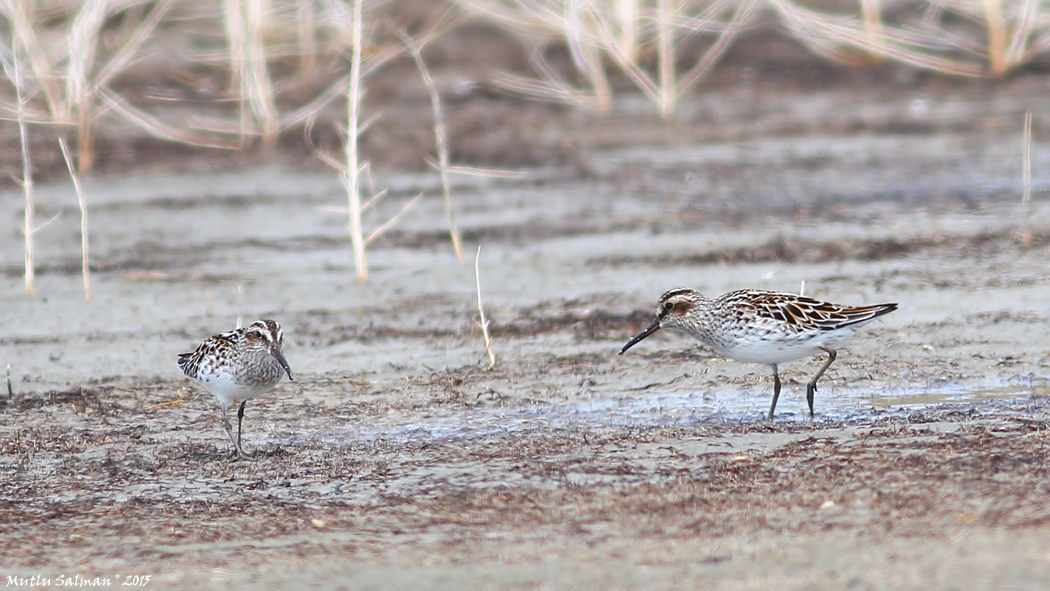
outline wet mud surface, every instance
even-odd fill
[[[684,102],[679,122],[660,123],[626,95],[607,119],[491,95],[450,116],[510,119],[539,156],[458,153],[464,163],[522,166],[517,179],[458,177],[452,193],[468,261],[458,261],[450,248],[438,178],[425,172],[386,172],[376,181],[392,190],[367,223],[376,227],[422,190],[428,195],[369,252],[370,282],[355,282],[339,181],[292,148],[270,157],[230,156],[223,165],[161,162],[85,179],[91,218],[92,303],[83,302],[76,197],[58,176],[38,188],[39,218],[60,214],[37,238],[38,296],[23,295],[19,195],[4,193],[0,279],[4,316],[0,361],[11,366],[12,396],[0,390],[0,508],[6,524],[3,575],[152,576],[150,588],[258,588],[309,584],[316,588],[892,589],[1037,588],[1050,578],[1048,487],[1050,321],[1050,156],[1036,111],[1031,206],[1020,204],[1023,111],[1046,103],[1044,79],[1035,74],[997,83],[894,79],[893,72],[802,88],[775,77],[767,86],[737,86],[732,60],[709,90]],[[899,302],[901,309],[862,330],[840,354],[817,391],[815,421],[805,415],[804,386],[821,360],[789,364],[775,423],[762,421],[773,388],[767,368],[727,361],[675,335],[658,334],[619,357],[619,348],[650,321],[659,294],[682,285],[713,295],[744,287],[797,291],[805,281],[805,295],[845,303]],[[180,376],[174,358],[208,336],[262,316],[281,321],[294,380],[247,404],[244,439],[255,460],[231,462],[215,399]],[[480,244],[480,280],[498,363],[489,370],[478,323],[473,258]],[[424,97],[401,107],[423,121],[429,109]]]

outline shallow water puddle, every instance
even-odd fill
[[[1039,379],[1028,385],[1006,384],[990,386],[986,385],[975,387],[963,384],[953,385],[941,389],[904,392],[890,396],[879,396],[873,399],[876,409],[881,409],[893,406],[906,406],[910,407],[957,403],[967,403],[997,400],[1014,400],[1026,397],[1050,396],[1050,383],[1045,379]]]
[[[538,429],[585,429],[682,426],[737,422],[748,423],[763,421],[770,399],[765,392],[733,391],[714,395],[694,393],[669,393],[619,397],[592,397],[566,402],[514,408],[430,411],[423,416],[416,414],[395,415],[377,420],[369,419],[368,425],[314,434],[310,437],[338,444],[349,442],[418,442],[444,440],[478,439],[525,433]],[[816,423],[826,420],[847,421],[876,417],[886,412],[915,410],[931,406],[955,403],[961,404],[994,400],[1013,400],[1035,396],[1050,396],[1050,386],[1044,380],[1032,385],[990,385],[965,389],[959,384],[939,390],[923,389],[895,393],[891,396],[871,395],[869,390],[851,389],[842,388],[822,397],[818,391]],[[790,393],[782,393],[776,416],[776,422],[806,422],[810,421],[804,400],[792,399]]]

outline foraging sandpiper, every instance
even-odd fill
[[[853,307],[824,302],[794,294],[757,290],[738,290],[711,300],[693,289],[677,288],[666,292],[659,300],[655,319],[651,325],[624,345],[621,354],[662,327],[687,334],[726,357],[737,361],[766,364],[772,368],[774,380],[774,394],[768,417],[772,421],[781,388],[778,365],[825,352],[829,357],[807,386],[807,401],[812,419],[814,398],[818,380],[835,360],[839,349],[851,338],[860,327],[874,319],[897,309],[897,303]]]

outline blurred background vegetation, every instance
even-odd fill
[[[2,117],[62,129],[75,136],[77,170],[90,170],[96,159],[94,131],[100,125],[135,126],[158,138],[203,147],[273,146],[283,135],[301,135],[327,106],[345,106],[355,41],[354,7],[361,7],[362,92],[371,73],[398,59],[409,59],[403,31],[420,46],[467,23],[490,23],[518,43],[529,63],[518,71],[497,70],[445,91],[463,92],[471,83],[608,113],[621,79],[648,98],[661,117],[671,117],[683,93],[702,90],[703,75],[749,30],[780,31],[821,57],[857,66],[891,60],[916,68],[957,76],[1004,76],[1050,47],[1050,10],[1035,0],[853,0],[800,2],[785,0],[400,0],[88,0],[3,0],[0,4],[1,57],[6,76],[0,94]]]
[[[221,0],[0,0],[0,59],[5,74],[0,89],[6,183],[17,182],[26,192],[27,291],[31,291],[32,179],[34,170],[46,178],[67,170],[73,178],[108,160],[140,168],[174,154],[230,150],[271,150],[283,142],[298,145],[340,171],[347,184],[349,225],[360,279],[367,278],[364,248],[397,217],[369,232],[361,227],[360,213],[383,192],[361,195],[370,182],[369,155],[358,142],[381,113],[379,108],[362,110],[363,98],[381,102],[392,94],[382,86],[425,85],[431,108],[419,127],[431,134],[434,156],[428,162],[442,173],[451,239],[461,259],[447,178],[450,173],[498,173],[457,168],[454,161],[471,159],[470,147],[450,152],[441,104],[475,92],[526,98],[601,114],[610,113],[619,94],[643,95],[657,118],[672,119],[685,93],[703,93],[705,80],[728,51],[774,35],[834,63],[867,68],[893,63],[896,67],[954,77],[1003,77],[1050,48],[1050,8],[1035,0]],[[501,47],[479,43],[477,34],[456,50],[431,53],[428,48],[468,28],[509,42]],[[427,64],[454,65],[463,61],[462,76],[433,79]],[[400,73],[372,86],[377,72],[391,69]],[[500,127],[500,120],[477,119],[478,128]],[[59,150],[58,139],[65,139],[71,148]],[[158,142],[172,148],[158,153]]]

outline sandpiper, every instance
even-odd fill
[[[759,290],[737,290],[711,300],[693,289],[678,288],[665,292],[657,305],[656,317],[650,326],[626,343],[620,354],[663,327],[687,334],[726,357],[737,361],[766,364],[772,368],[774,380],[774,394],[768,417],[772,421],[781,388],[778,365],[826,352],[829,358],[807,385],[807,399],[811,419],[814,414],[814,396],[818,380],[835,360],[839,349],[867,322],[897,309],[897,303],[853,307],[825,302],[793,294]]]
[[[224,427],[235,447],[232,457],[252,457],[243,451],[241,444],[241,429],[246,401],[259,396],[273,389],[280,381],[285,373],[292,379],[291,371],[282,351],[283,333],[279,323],[273,320],[263,319],[254,322],[249,326],[210,337],[198,346],[194,352],[179,354],[178,365],[185,375],[193,379],[216,397],[221,404]],[[229,407],[235,402],[240,402],[238,413],[238,431],[235,439],[227,415]]]

